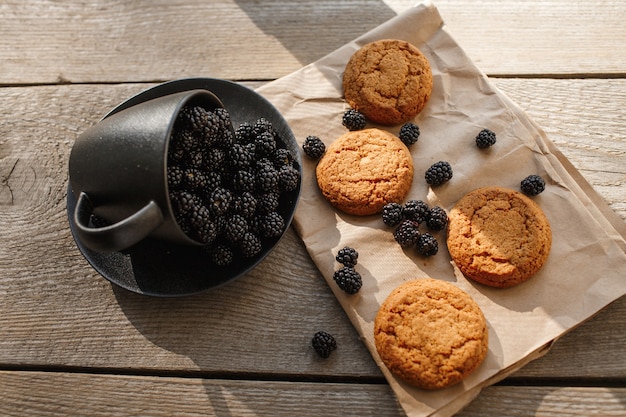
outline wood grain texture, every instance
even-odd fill
[[[98,0],[54,2],[25,2],[18,0],[4,0],[0,7],[0,84],[9,84],[155,81],[194,76],[209,76],[231,79],[276,79],[316,60],[412,6],[414,0],[288,1],[223,0],[209,2],[198,0],[113,2]],[[436,3],[450,31],[473,60],[488,74],[532,74],[570,76],[574,74],[623,76],[626,66],[626,33],[623,29],[623,17],[626,13],[626,4],[619,0],[589,2],[585,1],[480,1],[464,2],[441,0]]]
[[[0,371],[0,394],[3,406],[3,415],[9,417],[62,417],[73,415],[112,417],[141,416],[145,417],[178,416],[265,416],[292,415],[313,417],[331,415],[354,416],[399,417],[404,415],[391,390],[387,385],[371,384],[312,383],[184,378],[82,374]],[[578,416],[623,416],[626,409],[626,388],[564,387],[519,387],[493,386],[488,388],[464,410],[459,413],[458,417],[489,416]]]
[[[117,104],[152,84],[124,84],[120,85],[72,85],[0,88],[0,112],[7,122],[0,124],[0,175],[0,218],[7,227],[0,228],[0,289],[0,362],[11,366],[84,367],[148,371],[171,370],[192,372],[332,375],[343,378],[378,377],[382,376],[327,286],[317,272],[299,238],[291,229],[276,251],[256,269],[234,284],[185,300],[161,300],[137,296],[111,286],[90,267],[77,250],[69,232],[66,215],[67,160],[75,136]],[[624,159],[625,124],[615,123],[614,118],[596,115],[618,114],[624,103],[613,90],[624,91],[625,83],[614,80],[585,80],[594,112],[570,104],[570,96],[580,97],[580,83],[566,80],[500,80],[497,85],[515,99],[523,99],[521,104],[559,143],[560,147],[595,185],[624,182],[622,165],[616,162]],[[620,300],[602,315],[577,329],[560,341],[541,366],[524,368],[519,375],[538,377],[625,377],[626,365],[620,358],[621,347],[626,343],[625,300]],[[327,330],[337,336],[341,347],[330,361],[318,361],[308,343],[316,330]],[[626,211],[617,203],[626,201],[626,186],[598,187],[601,194],[626,219]],[[601,148],[585,146],[587,142],[574,133],[582,126],[593,127],[596,139],[606,144]],[[609,179],[611,172],[617,170],[623,176]]]

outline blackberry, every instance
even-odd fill
[[[207,247],[209,258],[213,263],[219,266],[226,266],[232,263],[234,256],[233,250],[229,246],[222,244],[210,247]]]
[[[262,245],[260,240],[258,236],[251,232],[246,232],[243,236],[239,243],[239,247],[241,251],[242,256],[246,258],[252,257],[258,254],[262,249]]]
[[[401,204],[393,202],[387,204],[383,207],[382,214],[382,218],[385,225],[392,227],[397,226],[402,221],[403,217],[403,208]]]
[[[358,252],[353,248],[346,246],[338,251],[335,259],[346,267],[352,267],[356,266],[358,258]]]
[[[324,142],[320,138],[316,136],[307,136],[305,140],[303,145],[302,145],[304,153],[309,157],[313,159],[319,159],[325,153],[326,149]]]
[[[249,227],[248,223],[244,217],[240,215],[236,214],[229,217],[225,225],[223,233],[227,240],[232,243],[236,243],[242,240],[245,233],[249,232]]]
[[[367,124],[367,120],[365,116],[360,112],[354,109],[348,109],[343,115],[342,119],[342,123],[348,130],[353,131],[360,130],[364,128]]]
[[[232,177],[232,186],[234,191],[241,192],[249,192],[254,191],[256,184],[256,178],[255,174],[247,170],[242,169],[235,172]]]
[[[345,266],[334,272],[333,277],[334,280],[339,287],[341,289],[348,294],[354,294],[358,292],[362,286],[362,279],[360,274],[352,267]]]
[[[219,128],[222,133],[231,131],[231,122],[230,115],[227,109],[222,107],[218,107],[212,112],[217,116],[218,124]]]
[[[204,191],[207,186],[208,182],[207,176],[205,172],[201,170],[194,168],[188,168],[183,171],[182,184],[185,189],[191,191]]]
[[[418,126],[413,123],[409,122],[404,124],[401,128],[399,132],[399,137],[402,142],[407,146],[411,146],[417,142],[420,135],[420,130]]]
[[[194,194],[187,191],[175,191],[170,193],[170,198],[174,214],[183,217],[192,209],[195,207],[202,205],[202,199],[198,196]]]
[[[239,125],[235,131],[235,138],[236,142],[244,144],[251,142],[254,138],[253,133],[253,126],[246,122],[244,122]]]
[[[228,161],[234,169],[246,169],[251,166],[254,159],[254,154],[248,146],[238,143],[234,143],[227,152]]]
[[[337,349],[337,345],[336,341],[334,337],[328,333],[324,331],[318,331],[313,335],[311,342],[312,346],[318,355],[323,358],[327,358],[330,356],[331,352]]]
[[[220,121],[217,115],[213,112],[209,112],[207,120],[200,134],[202,138],[202,146],[207,147],[212,146],[219,141],[220,135]]]
[[[204,244],[208,244],[213,242],[217,236],[217,230],[216,226],[212,220],[212,217],[207,207],[201,204],[192,204],[184,213],[179,213],[178,220],[179,225],[188,236]]]
[[[260,223],[259,225],[262,236],[266,238],[274,238],[278,237],[282,234],[285,229],[285,222],[281,215],[277,212],[273,211],[259,218]]]
[[[428,168],[425,174],[426,181],[429,185],[436,186],[443,184],[451,179],[453,175],[452,167],[448,162],[444,161],[439,161]]]
[[[182,152],[183,156],[187,154],[198,146],[198,141],[190,130],[184,129],[176,129],[173,134],[171,138],[169,147],[175,151],[173,152]]]
[[[227,189],[222,187],[218,187],[212,191],[208,197],[208,206],[212,213],[216,216],[222,216],[228,212],[232,198],[231,192]]]
[[[545,182],[541,176],[535,175],[530,175],[521,181],[520,187],[522,192],[527,195],[531,196],[535,196],[539,194],[545,190]]]
[[[479,132],[475,139],[476,146],[481,149],[488,148],[496,143],[496,134],[492,131],[488,129],[484,129]]]
[[[209,116],[209,112],[205,108],[201,106],[196,105],[194,106],[184,106],[180,111],[176,122],[196,133],[201,133],[204,129],[208,122]]]
[[[394,239],[399,243],[401,247],[405,248],[416,244],[417,240],[419,239],[420,233],[418,229],[418,225],[416,222],[409,220],[404,220],[393,233]]]
[[[206,180],[206,184],[203,195],[209,195],[213,190],[222,186],[222,177],[220,173],[214,171],[210,171],[205,173]]]
[[[427,232],[421,234],[416,244],[417,253],[425,257],[429,257],[435,255],[438,251],[438,243],[434,236]]]
[[[435,231],[439,231],[445,229],[448,223],[448,218],[447,214],[444,209],[438,206],[436,206],[431,208],[428,218],[426,222],[428,228]]]
[[[292,191],[296,189],[298,185],[300,177],[299,171],[291,165],[286,165],[281,167],[278,171],[279,177],[279,182],[280,190],[286,192]]]
[[[214,147],[205,149],[205,153],[203,159],[204,165],[204,169],[208,171],[220,172],[224,171],[226,162],[226,153],[224,150]]]
[[[257,210],[262,213],[268,213],[274,211],[276,211],[279,205],[279,197],[278,193],[271,192],[269,193],[259,194],[257,197]]]
[[[175,165],[167,167],[167,174],[168,186],[171,190],[179,188],[182,184],[184,171],[180,166]]]
[[[256,135],[254,140],[256,153],[258,157],[263,157],[272,156],[276,150],[277,146],[276,142],[272,133],[267,131],[265,131]]]
[[[280,178],[278,172],[272,164],[264,161],[261,161],[256,163],[256,185],[258,190],[262,193],[275,192],[279,192],[279,182]]]
[[[243,192],[232,199],[231,205],[232,209],[235,213],[240,215],[247,219],[251,218],[254,214],[256,210],[257,201],[253,194],[249,192]]]
[[[273,162],[276,168],[279,169],[285,166],[292,166],[293,160],[293,156],[289,150],[284,148],[277,148],[274,154]]]
[[[222,149],[226,150],[231,148],[235,142],[235,137],[233,132],[229,129],[224,130],[220,129],[218,139],[214,145]]]
[[[204,170],[204,153],[202,149],[193,149],[185,156],[183,160],[185,166],[199,169]]]
[[[273,135],[274,135],[274,129],[272,123],[267,119],[262,117],[256,121],[253,127],[253,133],[256,137],[262,133],[267,132]]]
[[[420,224],[426,221],[429,217],[430,211],[428,204],[421,200],[410,200],[405,203],[403,210],[403,217],[406,219],[411,220]]]

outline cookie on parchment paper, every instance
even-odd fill
[[[529,279],[543,266],[549,254],[552,241],[552,235],[549,222],[545,214],[536,202],[518,191],[500,187],[485,187],[471,191],[460,199],[449,213],[447,245],[453,261],[465,276],[475,281],[492,287],[505,288],[519,284]]]
[[[369,215],[381,212],[384,205],[390,202],[401,202],[409,192],[412,183],[414,168],[411,154],[406,146],[395,135],[383,130],[372,128],[347,133],[339,137],[329,146],[316,167],[316,176],[318,185],[323,195],[334,207],[344,212],[355,215]]]
[[[433,80],[431,68],[427,58],[422,54],[420,50],[408,42],[394,39],[385,39],[366,44],[354,53],[348,61],[343,76],[343,90],[345,98],[352,108],[361,112],[371,121],[386,125],[397,125],[413,119],[424,107],[432,94]]]
[[[423,389],[432,390],[441,389],[458,383],[468,376],[482,363],[488,352],[488,331],[485,318],[481,309],[471,296],[451,283],[430,278],[424,278],[406,282],[393,290],[380,307],[374,322],[374,339],[377,352],[385,365],[393,374],[409,384]]]

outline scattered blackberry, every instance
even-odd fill
[[[388,226],[393,227],[398,225],[403,219],[403,208],[401,204],[393,202],[387,204],[383,207],[382,214],[383,223]]]
[[[418,126],[413,123],[409,122],[404,124],[401,128],[399,132],[399,138],[405,145],[410,146],[417,142],[420,135],[420,130]]]
[[[444,209],[438,206],[434,206],[430,210],[429,216],[426,223],[429,229],[436,231],[442,230],[446,228],[448,223],[448,218],[447,214]]]
[[[201,204],[192,206],[184,215],[181,220],[183,230],[188,230],[187,234],[192,238],[202,243],[207,244],[211,243],[217,238],[217,228],[213,221],[210,212],[206,206]]]
[[[180,166],[174,165],[172,166],[168,166],[167,170],[167,174],[168,186],[171,190],[179,188],[182,184],[183,180],[183,170]]]
[[[360,274],[352,267],[345,266],[334,272],[333,277],[334,280],[341,289],[348,294],[354,294],[358,292],[362,286],[362,279]]]
[[[311,342],[314,349],[319,356],[323,358],[328,358],[332,351],[336,350],[337,346],[336,341],[333,336],[326,332],[322,331],[318,331],[313,337]]]
[[[279,195],[273,192],[261,194],[257,196],[257,208],[259,212],[264,213],[268,213],[274,211],[276,211],[279,205]]]
[[[198,141],[197,139],[190,130],[182,129],[176,129],[174,132],[170,141],[170,148],[175,150],[173,152],[183,152],[184,156],[190,152],[198,146]]]
[[[210,211],[216,216],[222,216],[228,212],[232,198],[232,194],[227,188],[219,187],[211,192],[208,198],[208,203]]]
[[[208,119],[201,133],[202,138],[202,142],[201,146],[205,147],[211,147],[219,141],[220,137],[220,121],[217,115],[213,112],[208,112]]]
[[[229,217],[227,221],[223,232],[227,240],[232,243],[236,243],[242,240],[245,233],[249,232],[249,227],[248,223],[244,217],[240,215],[236,214]]]
[[[219,138],[217,142],[213,145],[226,150],[231,148],[235,142],[235,137],[233,132],[229,129],[224,130],[220,129],[219,134]]]
[[[325,145],[319,137],[315,136],[307,136],[305,140],[303,145],[302,145],[304,153],[309,157],[313,159],[318,159],[325,153],[326,149]]]
[[[417,253],[425,257],[429,257],[435,255],[438,251],[438,243],[434,236],[427,232],[426,233],[422,233],[416,243]]]
[[[256,185],[259,191],[263,193],[275,192],[279,192],[279,173],[271,163],[263,161],[256,163]]]
[[[436,186],[440,185],[448,181],[452,178],[453,174],[452,167],[448,162],[444,161],[439,161],[428,168],[425,174],[426,181],[429,185]]]
[[[183,217],[194,207],[202,205],[202,201],[201,198],[194,194],[187,191],[175,191],[170,194],[170,198],[173,210],[175,215],[177,214]]]
[[[223,244],[219,244],[219,245],[208,247],[208,251],[210,260],[215,264],[219,266],[226,266],[232,263],[234,256],[233,250],[228,246]]]
[[[287,192],[292,191],[296,189],[298,185],[300,177],[299,171],[291,165],[284,165],[278,170],[279,178],[279,184],[281,191]]]
[[[342,119],[342,123],[348,130],[353,131],[360,130],[364,128],[367,123],[367,119],[363,114],[358,111],[353,109],[348,109],[344,114]]]
[[[249,219],[255,214],[257,204],[257,200],[251,192],[244,192],[240,194],[235,196],[231,202],[231,206],[235,214],[239,214],[245,218]]]
[[[250,258],[258,254],[262,249],[262,245],[261,241],[258,236],[251,232],[246,232],[242,238],[239,243],[239,246],[243,257]]]
[[[273,211],[261,217],[260,218],[260,230],[263,237],[268,238],[273,238],[278,237],[282,234],[285,229],[285,224],[284,220],[281,215],[277,212]]]
[[[353,248],[346,246],[338,251],[335,259],[344,266],[348,267],[352,267],[356,266],[358,258],[358,252]]]
[[[488,129],[484,129],[479,132],[475,139],[476,147],[483,149],[488,148],[496,143],[496,134],[492,131]]]
[[[415,245],[420,235],[418,228],[418,224],[416,222],[409,220],[404,220],[393,233],[394,239],[399,243],[401,247],[405,248],[410,246]]]
[[[403,217],[406,219],[411,220],[420,224],[426,221],[429,217],[430,211],[428,204],[421,200],[410,200],[405,203],[403,210]]]
[[[522,192],[527,195],[531,196],[535,196],[539,194],[545,190],[545,182],[541,176],[535,175],[528,175],[525,179],[521,181],[520,187]]]
[[[208,171],[210,172],[206,172],[206,186],[204,190],[204,194],[207,195],[213,190],[222,186],[222,181],[221,183],[222,177],[219,172],[212,171]]]

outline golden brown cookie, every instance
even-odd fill
[[[317,165],[316,172],[318,185],[323,195],[334,207],[347,213],[357,215],[370,215],[380,212],[385,204],[392,202],[399,202],[403,200],[411,187],[413,175],[413,164],[411,155],[407,147],[394,134],[374,128],[349,132],[339,137],[329,146]]]
[[[550,225],[541,208],[532,200],[523,194],[514,190],[498,187],[486,187],[472,191],[460,199],[449,213],[449,220],[447,244],[452,259],[463,274],[467,277],[485,285],[502,288],[514,286],[530,278],[543,266],[550,252],[552,237]]]
[[[351,107],[361,112],[371,121],[386,125],[394,125],[404,123],[415,117],[424,107],[432,92],[433,80],[431,68],[427,59],[418,48],[407,42],[393,39],[385,39],[366,44],[354,53],[347,63],[343,77],[343,90],[345,98]]]
[[[488,350],[488,331],[485,318],[480,308],[470,295],[448,282],[427,278],[409,281],[394,289],[381,306],[375,319],[374,328],[374,338],[377,351],[382,361],[392,373],[411,385],[431,390],[444,388],[459,382],[475,370],[485,358]]]

